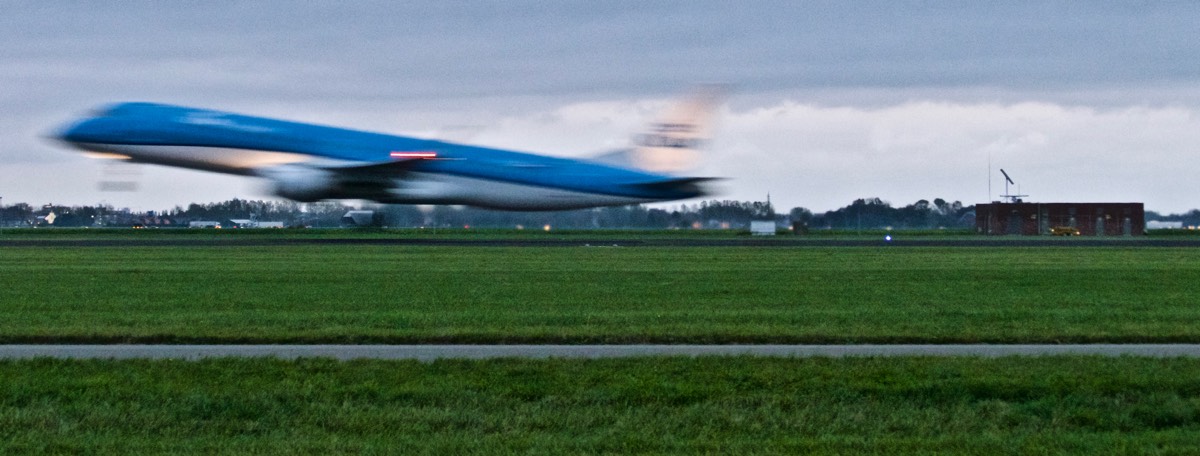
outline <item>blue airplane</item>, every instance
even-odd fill
[[[679,200],[711,194],[707,184],[714,178],[680,176],[675,174],[695,164],[701,144],[710,137],[712,118],[720,98],[716,90],[705,89],[669,108],[645,133],[635,136],[634,146],[585,160],[560,158],[507,150],[263,118],[209,110],[150,103],[121,103],[102,108],[97,114],[71,124],[57,134],[58,139],[98,157],[265,178],[278,196],[302,202],[336,199],[358,199],[401,204],[451,204],[510,210],[558,210]]]

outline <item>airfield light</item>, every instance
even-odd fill
[[[892,237],[889,233],[888,235],[885,235],[885,239],[884,237],[885,242],[891,242],[893,238]]]
[[[551,230],[551,225],[547,224],[543,226],[543,230],[548,232],[549,231]]]

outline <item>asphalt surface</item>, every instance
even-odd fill
[[[1089,344],[1085,345],[0,345],[0,359],[16,359],[45,357],[79,359],[195,359],[222,357],[271,357],[285,359],[318,357],[344,360],[357,359],[383,359],[431,361],[437,359],[540,358],[608,358],[654,356],[718,356],[815,357],[967,356],[980,357],[1069,355],[1167,357],[1200,357],[1200,344]]]

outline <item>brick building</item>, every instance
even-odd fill
[[[1074,227],[1084,236],[1139,236],[1145,233],[1144,203],[1044,203],[1022,202],[1010,203],[994,202],[989,204],[976,204],[976,231],[981,234],[998,235],[1049,235],[1052,227]]]

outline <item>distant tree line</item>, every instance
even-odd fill
[[[14,205],[0,208],[0,227],[12,227],[44,225],[50,224],[45,217],[50,214],[54,214],[51,218],[56,226],[72,227],[91,226],[96,224],[110,214],[116,212],[111,206],[72,206],[48,205],[38,208],[25,203],[20,203]]]
[[[276,221],[290,227],[308,226],[313,227],[337,227],[342,225],[342,218],[346,212],[356,208],[335,202],[301,203],[289,201],[247,200],[233,199],[227,201],[204,204],[191,203],[185,208],[178,206],[170,210],[161,212],[160,216],[168,219],[186,222],[195,221],[215,221],[225,223],[235,220]]]
[[[1182,222],[1183,226],[1200,226],[1200,209],[1194,209],[1181,214],[1171,214],[1163,215],[1157,212],[1151,211],[1145,211],[1145,221]]]
[[[515,212],[453,206],[369,205],[360,209],[375,211],[374,225],[391,227],[518,228],[541,229],[548,225],[554,229],[622,229],[627,228],[746,229],[752,220],[773,220],[781,227],[795,226],[810,230],[958,228],[968,228],[974,225],[974,207],[937,198],[932,201],[923,200],[898,208],[878,198],[863,198],[837,210],[815,213],[803,207],[796,207],[785,213],[778,213],[770,202],[712,200],[669,207],[653,207],[638,205],[549,212]],[[137,212],[105,205],[93,206],[46,205],[39,208],[24,203],[0,208],[0,226],[54,226],[58,227],[109,226],[185,227],[191,221],[215,221],[226,225],[235,220],[248,220],[282,222],[285,226],[334,227],[347,225],[344,214],[360,208],[336,202],[304,203],[277,201],[232,199],[227,201],[203,204],[195,203],[163,211]]]
[[[777,213],[771,203],[727,200],[712,200],[669,207],[651,207],[640,205],[548,212],[514,212],[452,206],[369,205],[360,209],[377,211],[376,222],[379,226],[398,227],[435,227],[526,228],[597,229],[648,228],[745,229],[752,220],[775,220],[780,227],[796,226],[814,230],[969,228],[974,225],[975,207],[936,198],[932,202],[923,199],[902,207],[895,207],[880,198],[860,198],[845,207],[817,214],[804,207],[796,207],[785,213]],[[203,204],[195,203],[163,211],[138,212],[106,205],[86,206],[45,205],[38,207],[23,203],[0,207],[0,227],[56,226],[60,227],[109,226],[145,226],[164,227],[187,226],[190,221],[215,221],[223,223],[244,219],[281,222],[286,226],[331,227],[345,226],[344,214],[361,208],[336,202],[304,203],[277,201],[233,199],[227,201]],[[1200,208],[1185,213],[1164,215],[1153,211],[1145,211],[1145,221],[1180,221],[1186,226],[1200,226]]]
[[[878,229],[882,228],[905,229],[957,228],[969,228],[975,225],[975,206],[964,206],[960,201],[948,202],[941,198],[934,199],[932,203],[923,199],[907,206],[896,208],[879,198],[863,198],[856,200],[848,206],[821,214],[814,214],[803,208],[795,208],[788,214],[791,221],[804,223],[811,229]]]

